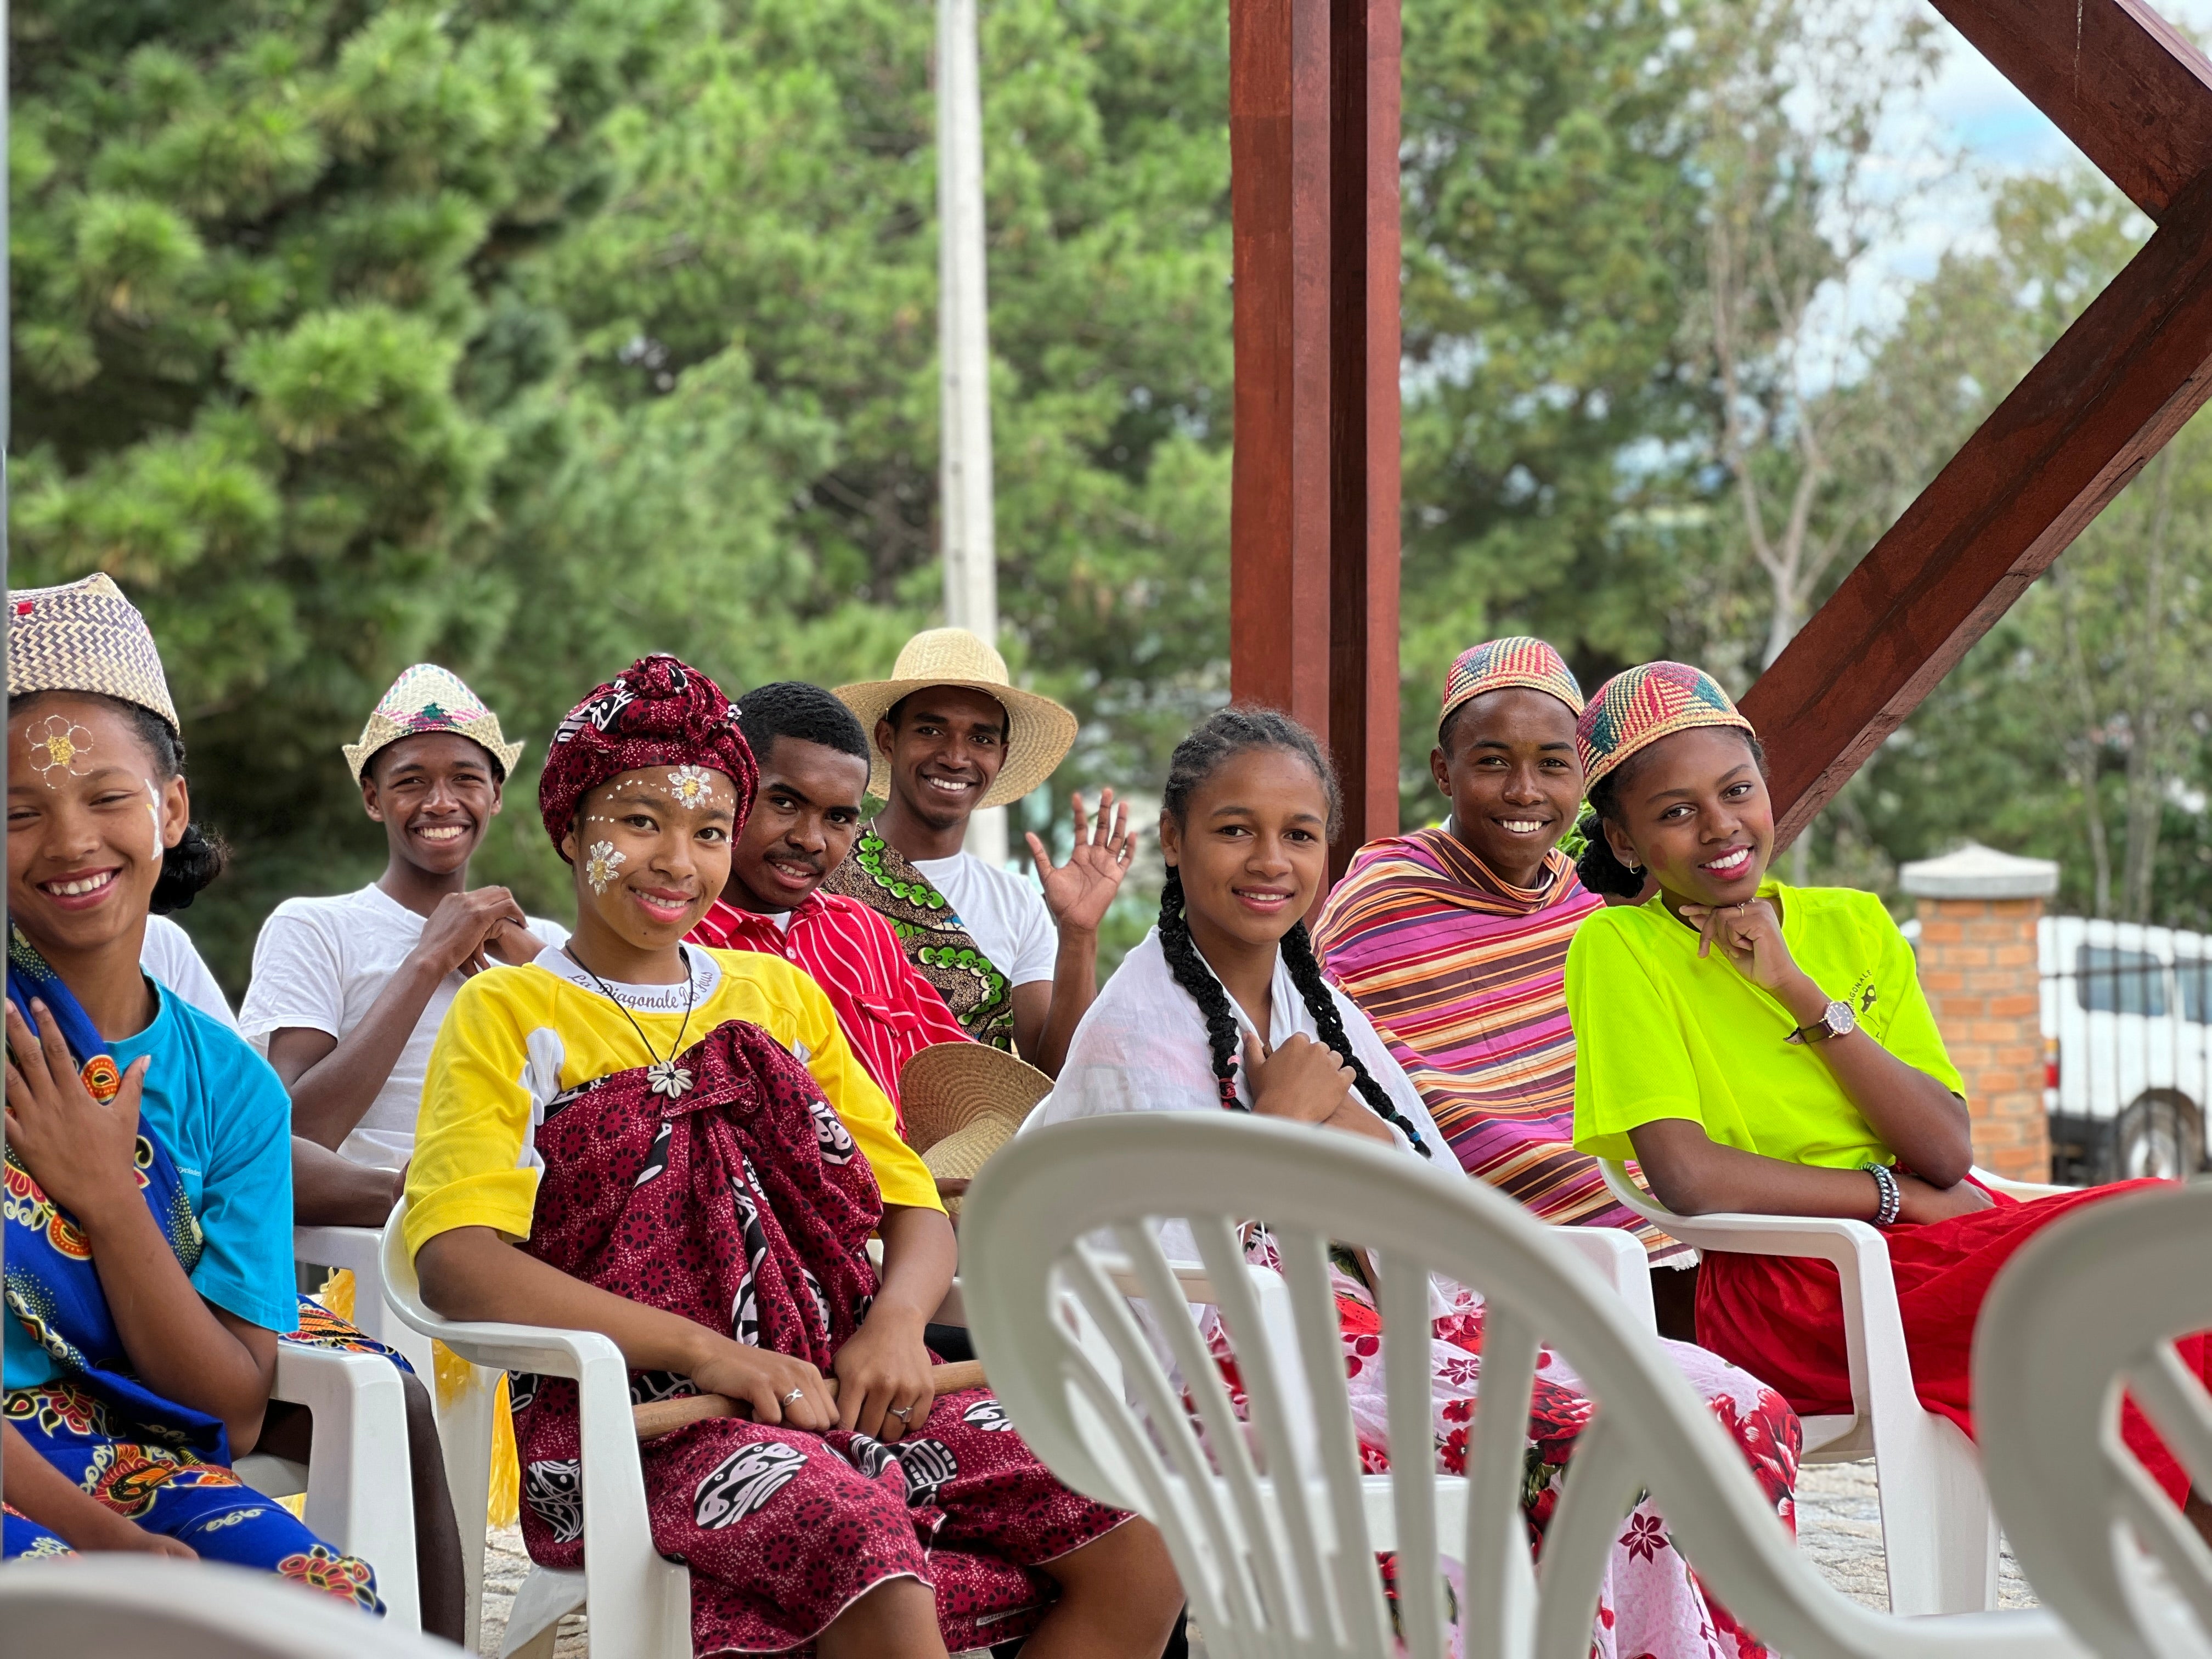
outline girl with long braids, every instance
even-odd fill
[[[1304,921],[1326,875],[1328,839],[1340,811],[1334,775],[1314,736],[1285,714],[1236,706],[1212,715],[1175,750],[1164,795],[1159,843],[1169,868],[1158,926],[1115,971],[1078,1029],[1054,1091],[1033,1120],[1041,1124],[1129,1110],[1240,1110],[1301,1121],[1398,1146],[1407,1157],[1450,1157],[1420,1096],[1358,1007],[1325,982]],[[1765,1650],[1707,1598],[1647,1500],[1628,1519],[1613,1554],[1592,1641],[1601,1658],[1742,1659]],[[1665,1345],[1737,1440],[1780,1516],[1791,1521],[1799,1424],[1777,1394],[1696,1348]],[[1460,1290],[1438,1304],[1431,1363],[1434,1454],[1443,1472],[1460,1474],[1477,1395],[1483,1317],[1480,1298]],[[1378,1306],[1362,1261],[1340,1251],[1332,1268],[1356,1428],[1367,1468],[1389,1467]],[[1547,1352],[1538,1370],[1529,1425],[1526,1514],[1539,1534],[1549,1520],[1578,1435],[1594,1409],[1570,1368]],[[1231,1352],[1210,1311],[1205,1327],[1241,1411]],[[1251,1261],[1277,1266],[1272,1239],[1255,1227],[1246,1249]]]

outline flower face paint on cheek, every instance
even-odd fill
[[[617,878],[620,866],[627,861],[627,855],[616,848],[611,842],[600,841],[592,843],[587,850],[585,874],[595,894],[602,895]]]

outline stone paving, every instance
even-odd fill
[[[1870,1463],[1812,1467],[1802,1470],[1798,1490],[1800,1545],[1807,1555],[1838,1589],[1872,1607],[1887,1608],[1875,1480]],[[503,1528],[491,1533],[486,1562],[487,1595],[481,1652],[488,1656],[497,1654],[509,1604],[529,1568],[518,1528]],[[2034,1606],[2034,1599],[2008,1550],[2000,1559],[1999,1604],[2007,1608]],[[562,1622],[556,1651],[556,1659],[584,1659],[589,1651],[582,1616],[572,1615]]]

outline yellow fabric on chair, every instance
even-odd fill
[[[493,1425],[493,1440],[486,1518],[489,1528],[514,1527],[519,1521],[520,1475],[519,1459],[507,1396],[508,1381],[503,1373],[497,1381]],[[470,1384],[475,1369],[442,1344],[433,1340],[435,1400],[441,1409],[452,1405]],[[316,1294],[326,1308],[339,1318],[352,1322],[356,1295],[356,1279],[349,1269],[336,1269]]]

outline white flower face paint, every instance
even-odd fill
[[[92,733],[60,715],[49,715],[40,729],[27,732],[33,763],[50,789],[59,787],[58,781],[52,775],[58,769],[70,775],[82,775],[89,769],[88,757],[92,743]]]
[[[707,801],[714,792],[714,775],[703,767],[688,764],[668,773],[669,783],[678,804],[687,808],[695,808]]]
[[[585,874],[595,894],[603,894],[617,878],[619,866],[626,861],[626,854],[614,848],[611,842],[601,841],[592,843],[587,850]]]

